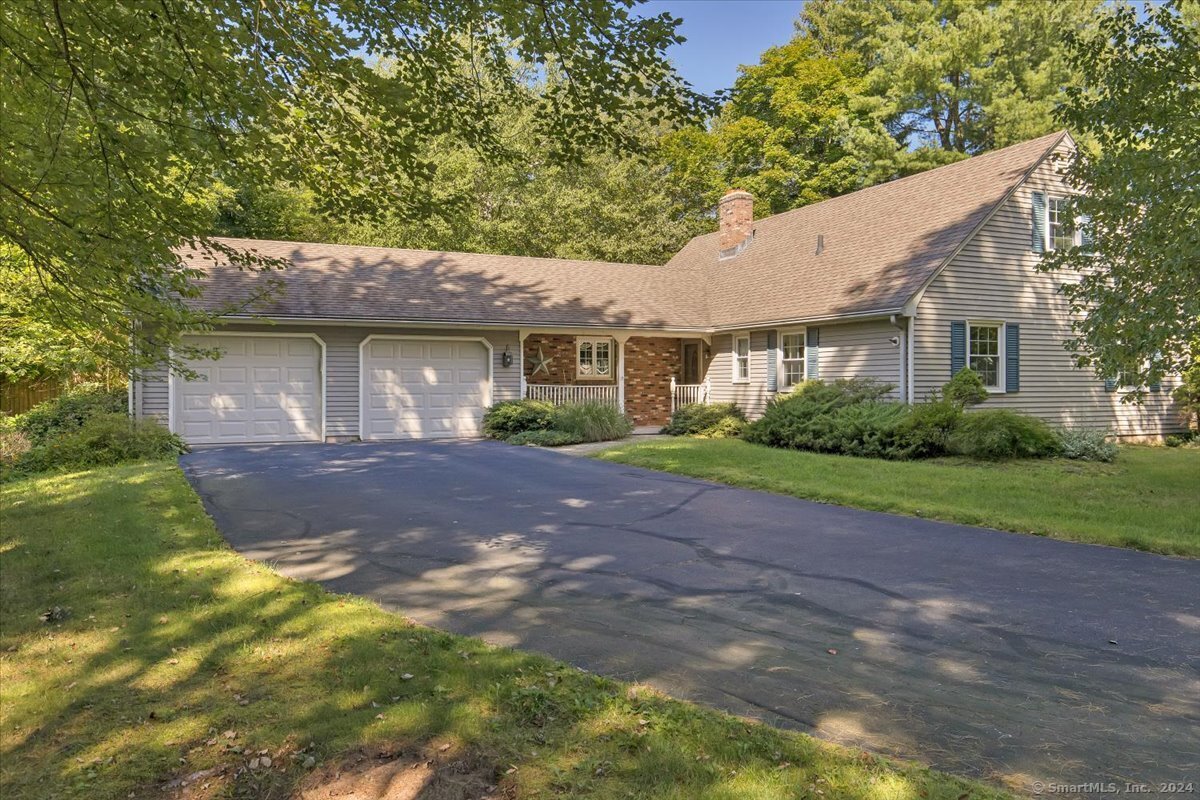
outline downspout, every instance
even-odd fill
[[[915,404],[915,376],[914,371],[915,361],[914,357],[915,347],[915,315],[907,318],[907,332],[906,336],[907,352],[908,403]]]

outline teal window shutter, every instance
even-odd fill
[[[1104,380],[1104,388],[1105,392],[1115,392],[1117,388],[1117,383],[1116,379],[1112,378],[1108,378]]]
[[[950,326],[950,358],[951,378],[966,366],[966,321],[951,321]]]
[[[806,378],[810,380],[814,380],[819,378],[819,329],[815,327],[809,327],[806,331],[805,362],[806,362]]]
[[[766,380],[768,392],[775,392],[778,390],[777,367],[777,332],[772,330],[767,333],[767,367],[766,372],[767,376]]]
[[[1045,194],[1041,192],[1032,192],[1032,251],[1040,253],[1045,252],[1046,199]]]
[[[1161,392],[1161,382],[1154,382],[1150,383],[1148,387],[1150,392]]]
[[[1005,392],[1010,393],[1020,392],[1020,325],[1015,323],[1005,323],[1005,357],[1006,361],[1005,368]]]

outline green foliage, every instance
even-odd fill
[[[634,427],[629,419],[615,407],[606,403],[596,402],[588,402],[554,407],[551,417],[550,428],[555,431],[564,433],[580,442],[608,441],[623,438],[631,434]]]
[[[584,442],[603,441],[622,438],[632,433],[632,423],[612,405],[594,402],[556,406],[545,401],[522,400],[497,403],[485,412],[483,426],[485,436],[501,439],[513,444],[527,444],[551,447]]]
[[[994,409],[967,413],[949,437],[948,448],[951,453],[982,459],[1031,458],[1044,457],[1059,454],[1061,447],[1059,439],[1046,423],[1037,418],[1006,409]]]
[[[216,255],[250,271],[281,269],[286,263],[236,251],[208,237],[220,193],[207,189],[219,181],[234,187],[292,186],[310,193],[320,213],[342,218],[370,218],[386,207],[413,220],[427,218],[434,205],[437,169],[428,156],[438,140],[452,141],[488,163],[505,164],[515,158],[509,132],[495,122],[510,107],[527,108],[530,145],[546,163],[573,164],[590,152],[638,152],[644,145],[626,124],[632,118],[654,125],[696,120],[710,105],[678,79],[664,53],[681,38],[670,15],[632,15],[622,0],[553,0],[532,4],[500,0],[471,3],[396,3],[389,0],[267,0],[249,5],[236,0],[164,5],[135,2],[69,3],[11,0],[0,13],[0,92],[6,157],[0,163],[0,245],[17,253],[2,266],[35,272],[28,314],[59,332],[72,331],[104,362],[149,367],[179,349],[181,332],[214,319],[186,304],[198,293],[196,263],[183,268],[177,246],[203,259]],[[545,80],[531,91],[534,72]]]
[[[1167,447],[1175,448],[1187,446],[1196,446],[1197,442],[1200,442],[1200,437],[1196,431],[1187,431],[1182,433],[1165,436],[1164,443]]]
[[[746,423],[746,417],[741,408],[734,403],[722,403],[710,404],[697,403],[683,405],[675,410],[668,425],[663,428],[662,432],[671,435],[687,435],[708,438],[722,438],[739,436]]]
[[[1192,340],[1189,354],[1190,362],[1180,375],[1181,383],[1172,391],[1172,398],[1184,413],[1192,417],[1198,430],[1200,427],[1200,335]]]
[[[123,413],[100,413],[88,417],[78,429],[60,432],[29,450],[17,459],[14,470],[19,473],[28,473],[59,469],[81,469],[133,461],[164,459],[186,452],[187,448],[181,439],[153,419],[131,420]]]
[[[689,214],[707,214],[724,191],[734,186],[754,194],[757,214],[764,215],[781,212],[851,191],[866,184],[872,151],[890,152],[896,148],[884,127],[872,118],[860,100],[864,70],[860,59],[853,53],[823,54],[812,40],[797,36],[789,43],[766,50],[757,65],[742,67],[727,104],[709,131],[690,130],[667,135],[662,150],[680,197],[688,198]]]
[[[973,406],[981,403],[988,399],[989,393],[978,373],[968,367],[964,367],[942,387],[941,394],[944,399],[961,408]]]
[[[16,418],[15,423],[17,429],[27,436],[34,447],[40,446],[55,438],[78,430],[92,417],[103,414],[126,413],[127,398],[125,393],[96,387],[82,387],[38,405]]]
[[[504,440],[508,443],[515,445],[524,445],[546,447],[557,447],[581,443],[583,440],[574,434],[559,430],[549,429],[534,429],[511,435]]]
[[[908,416],[899,423],[897,434],[908,457],[919,458],[934,457],[946,453],[949,438],[963,417],[963,406],[944,398],[938,398],[927,402],[915,404]]]
[[[543,401],[527,400],[505,401],[495,404],[485,411],[483,418],[483,433],[490,438],[505,439],[515,434],[537,430],[544,430],[550,427],[554,408],[553,404]]]
[[[1057,432],[1062,457],[1076,460],[1110,462],[1116,458],[1119,449],[1116,443],[1110,440],[1107,432],[1088,429],[1061,428]]]
[[[1200,238],[1200,125],[1200,5],[1147,4],[1144,13],[1130,4],[1118,6],[1101,18],[1099,31],[1064,31],[1071,63],[1087,80],[1068,87],[1058,116],[1062,124],[1096,142],[1096,149],[1083,149],[1067,170],[1067,180],[1082,193],[1071,203],[1074,219],[1085,222],[1093,240],[1090,249],[1056,249],[1043,261],[1042,270],[1065,274],[1061,289],[1075,310],[1074,335],[1067,343],[1081,366],[1093,368],[1099,376],[1130,375],[1135,386],[1146,386],[1189,367],[1189,342],[1200,337],[1200,271],[1195,267]]]
[[[797,25],[802,35],[816,42],[825,54],[855,54],[865,66],[865,103],[894,136],[899,147],[876,166],[895,174],[909,174],[959,157],[1026,140],[1055,130],[1053,111],[1064,86],[1077,81],[1079,72],[1065,55],[1064,33],[1095,27],[1095,19],[1103,15],[1100,0],[1057,3],[1026,3],[968,0],[932,3],[927,0],[808,0]]]
[[[909,411],[906,405],[881,399],[894,387],[868,379],[837,380],[829,384],[819,381],[806,381],[790,393],[776,397],[768,406],[763,417],[747,426],[743,435],[747,441],[777,447],[878,457],[904,457],[906,453],[900,435],[900,427]]]

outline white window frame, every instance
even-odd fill
[[[997,329],[997,386],[984,386],[989,393],[1001,394],[1006,392],[1007,355],[1006,350],[1006,323],[1001,320],[982,320],[976,319],[966,321],[965,365],[978,373],[972,365],[971,357],[971,327],[993,327]]]
[[[737,384],[746,384],[750,382],[752,374],[752,351],[750,333],[734,333],[731,338],[731,382]],[[738,353],[738,343],[743,340],[746,342],[746,353],[744,357],[746,368],[746,375],[741,377],[739,368],[743,358]]]
[[[777,379],[780,391],[790,390],[800,383],[808,379],[807,370],[807,341],[806,328],[794,328],[777,330],[778,341],[777,356]],[[783,338],[792,335],[800,336],[802,352],[800,359],[801,369],[801,378],[794,383],[786,383],[786,376],[785,365],[786,361]]]
[[[1065,195],[1053,195],[1047,194],[1044,215],[1044,243],[1046,252],[1052,252],[1056,250],[1051,220],[1052,210],[1055,203],[1068,203],[1071,198]],[[1082,231],[1078,225],[1072,232],[1072,249],[1082,247]]]
[[[616,354],[615,344],[612,337],[576,337],[575,343],[576,349],[576,367],[575,374],[576,380],[593,381],[614,381]],[[608,373],[601,375],[595,373],[595,358],[596,346],[601,344],[608,346]],[[581,369],[583,364],[582,350],[584,344],[590,344],[592,348],[592,365],[593,372],[589,374],[584,374]]]

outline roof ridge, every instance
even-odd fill
[[[886,187],[895,187],[907,181],[911,182],[919,178],[926,179],[940,172],[962,167],[973,162],[977,165],[979,160],[989,160],[993,157],[1014,149],[1030,146],[1040,141],[1054,139],[1054,144],[1046,148],[1039,160],[1065,136],[1069,135],[1068,130],[1062,129],[1053,133],[968,157],[964,159],[901,177],[867,186],[813,203],[773,214],[754,221],[756,223],[780,217],[849,198]],[[703,236],[713,235],[715,232],[700,235]]]

